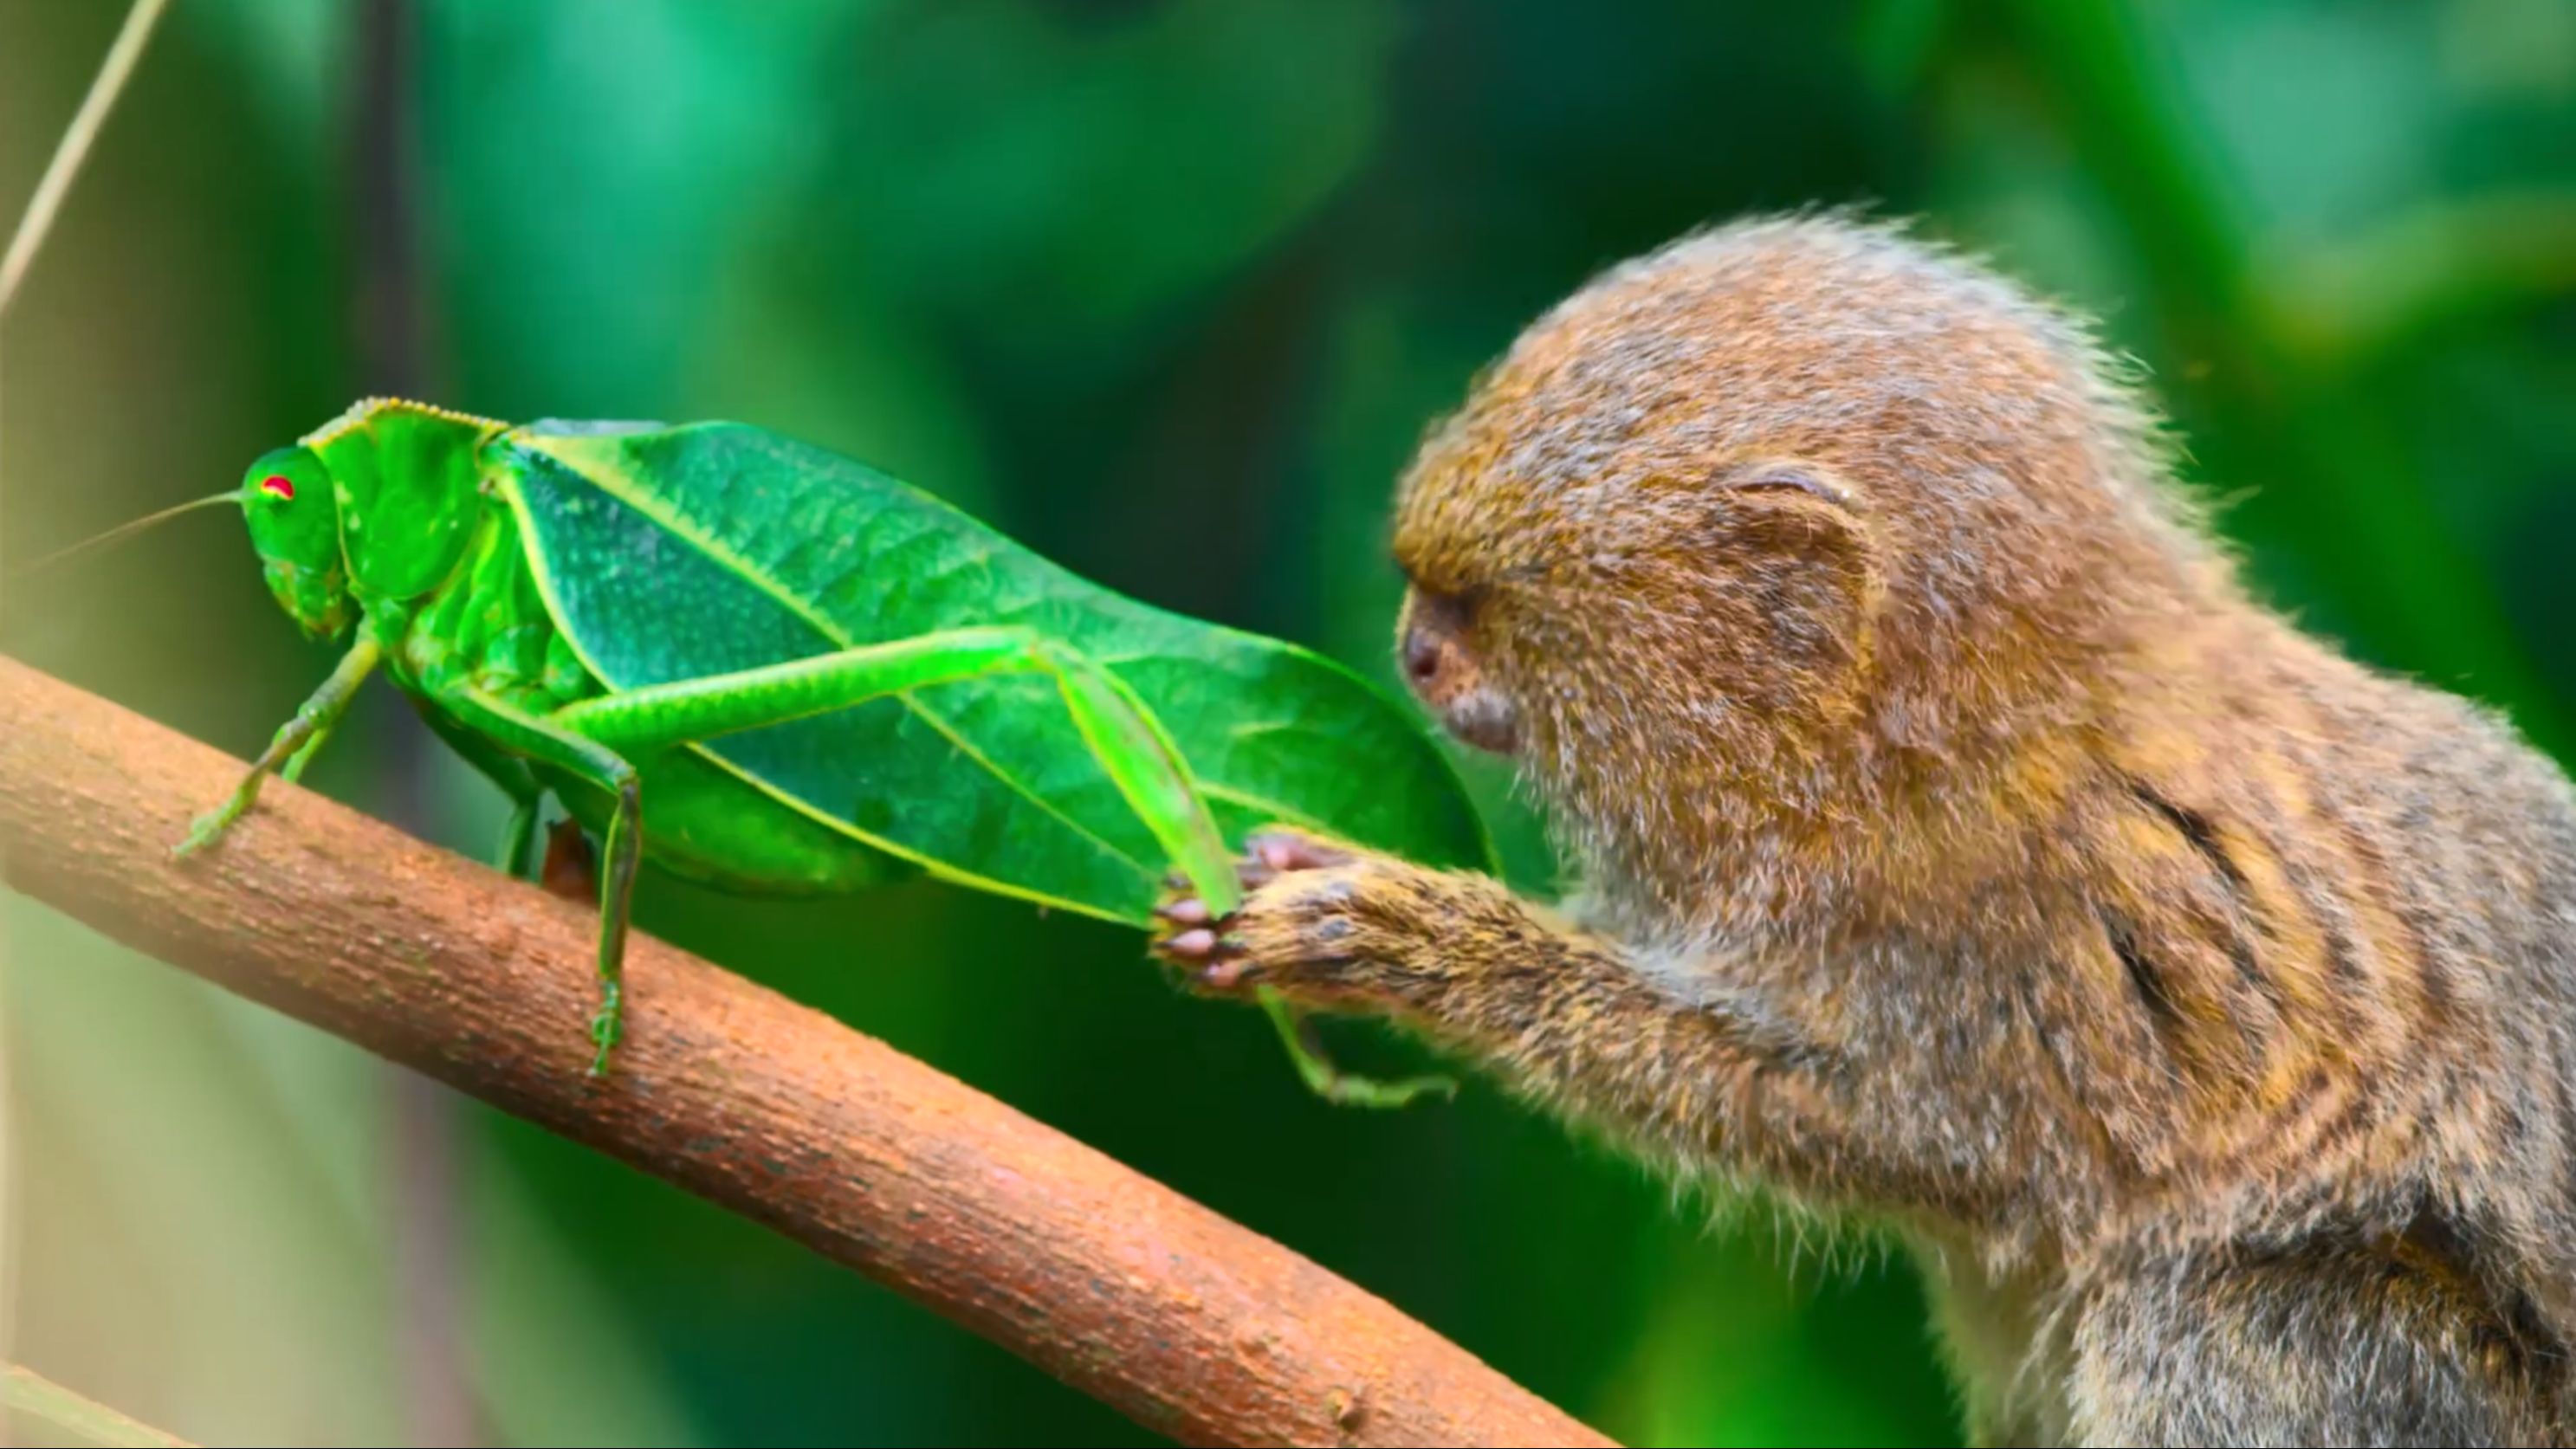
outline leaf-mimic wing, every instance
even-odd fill
[[[1486,865],[1489,848],[1472,808],[1436,747],[1391,698],[1338,665],[1294,646],[1153,609],[1086,581],[931,496],[839,456],[736,423],[606,432],[540,424],[509,433],[489,454],[522,513],[549,607],[591,669],[619,688],[667,682],[973,625],[1022,624],[1107,668],[1168,733],[1231,839],[1259,819],[1294,821],[1433,865]],[[1123,921],[1143,922],[1168,864],[1161,845],[1108,778],[1049,677],[1020,673],[941,684],[837,713],[722,737],[698,748],[783,801],[952,878]]]

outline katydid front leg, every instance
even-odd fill
[[[284,765],[296,774],[344,713],[357,690],[382,659],[381,644],[363,633],[320,687],[278,731],[225,804],[195,819],[189,836],[173,849],[174,857],[185,857],[215,842],[254,804],[264,778]]]
[[[535,864],[535,848],[543,791],[531,782],[524,767],[483,747],[477,737],[467,736],[461,741],[452,738],[449,742],[485,769],[486,773],[502,784],[513,804],[491,862],[497,870],[516,879],[527,879]],[[319,724],[277,773],[279,779],[298,784],[304,771],[335,732],[343,716]]]
[[[278,778],[290,783],[299,783],[303,774],[313,759],[330,740],[341,721],[336,718],[316,726],[308,737],[277,772]]]

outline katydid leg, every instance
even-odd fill
[[[1006,673],[1040,672],[1051,677],[1079,733],[1127,802],[1217,914],[1232,911],[1241,899],[1234,864],[1178,749],[1149,708],[1113,672],[1079,651],[1017,627],[987,627],[948,631],[710,677],[641,687],[568,705],[550,717],[554,723],[608,746],[641,753],[845,708],[916,687]],[[1391,1107],[1427,1091],[1455,1090],[1445,1077],[1381,1083],[1339,1071],[1286,1003],[1266,994],[1263,1001],[1299,1069],[1318,1093],[1338,1102]]]
[[[1231,909],[1234,877],[1229,857],[1176,747],[1145,706],[1113,674],[1083,654],[1020,627],[998,626],[952,630],[713,676],[641,687],[568,705],[552,717],[557,723],[621,750],[651,750],[828,712],[919,687],[998,674],[1037,672],[1054,678],[1065,706],[1100,764],[1143,823],[1220,909]]]
[[[494,867],[515,878],[528,879],[534,867],[540,808],[545,792],[524,761],[493,746],[484,736],[458,726],[437,709],[423,707],[419,712],[427,727],[501,790],[512,806],[493,856]]]
[[[607,867],[600,877],[601,922],[596,960],[602,1002],[590,1026],[595,1052],[591,1075],[605,1075],[611,1051],[623,1034],[622,962],[642,841],[639,778],[635,767],[611,747],[576,732],[552,718],[540,717],[480,691],[465,690],[443,701],[461,723],[481,732],[503,749],[562,769],[610,794],[616,802],[604,843]]]
[[[541,796],[533,794],[514,800],[511,813],[506,822],[495,862],[496,868],[515,879],[525,879],[531,869],[538,827]]]
[[[1112,672],[1087,655],[1062,644],[1047,642],[1037,646],[1042,667],[1054,678],[1060,696],[1086,744],[1135,813],[1215,912],[1230,913],[1240,904],[1237,875],[1223,839],[1177,745],[1141,698]]]
[[[1037,635],[1016,626],[952,630],[701,678],[637,687],[567,705],[550,717],[557,724],[610,747],[641,752],[844,709],[875,698],[944,682],[1040,669]]]
[[[195,819],[189,836],[173,849],[174,856],[184,857],[212,844],[253,806],[264,778],[279,768],[309,758],[309,747],[318,744],[346,710],[356,691],[381,660],[382,648],[373,638],[362,634],[321,686],[278,731],[225,804]]]
[[[289,783],[300,783],[301,777],[312,760],[334,735],[343,715],[317,725],[304,742],[277,772],[279,778]]]

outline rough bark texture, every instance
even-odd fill
[[[237,780],[242,763],[12,661],[0,658],[0,847],[10,885],[134,946],[698,1193],[891,1286],[1157,1430],[1189,1443],[1592,1445],[1609,1442],[1372,1295],[966,1086],[828,1018],[646,936],[630,947],[628,1035],[609,1083],[585,1077],[594,921],[582,908],[431,847],[305,791],[271,782],[258,808],[216,849],[174,865],[168,846]]]

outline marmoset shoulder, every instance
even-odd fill
[[[1403,674],[1459,738],[1511,758],[1558,828],[1583,890],[1564,911],[1522,900],[1500,885],[1281,830],[1255,838],[1239,913],[1175,898],[1161,952],[1212,993],[1269,985],[1306,1004],[1393,1017],[1683,1176],[1754,1183],[1810,1211],[1890,1227],[1917,1248],[1979,1439],[2095,1443],[2543,1443],[2569,1440],[2567,1351],[2576,1315],[2576,800],[2564,775],[2486,709],[2359,665],[2255,600],[2172,472],[2153,414],[2082,323],[1979,264],[1887,226],[1814,216],[1755,220],[1691,236],[1598,276],[1531,326],[1430,436],[1399,485],[1392,542],[1411,585],[1397,637]]]

